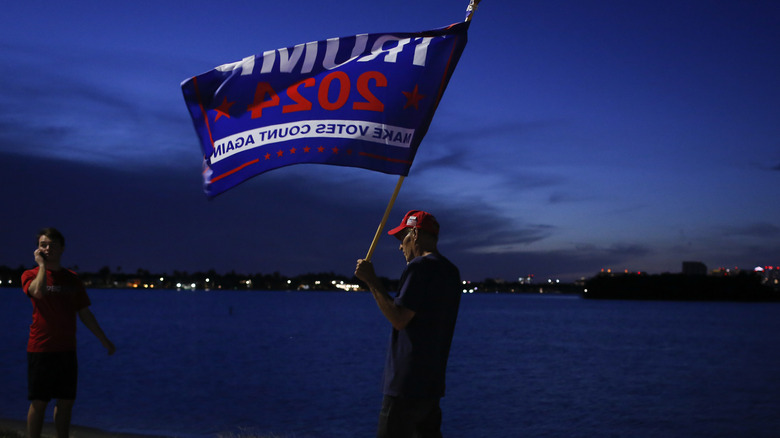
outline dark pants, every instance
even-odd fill
[[[442,415],[438,399],[414,399],[389,396],[385,395],[380,413],[377,438],[441,438],[441,425]]]
[[[47,402],[53,399],[72,400],[76,399],[78,368],[76,351],[67,351],[65,352],[28,352],[28,400],[38,400]]]

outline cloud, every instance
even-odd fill
[[[521,168],[525,157],[533,157],[527,145],[531,139],[545,134],[562,123],[556,120],[524,122],[513,121],[501,122],[494,122],[487,118],[457,117],[449,114],[442,117],[446,121],[435,121],[420,147],[414,166],[416,172],[426,172],[433,169],[450,169],[480,172]],[[445,125],[451,127],[456,125],[459,129],[441,129]]]
[[[742,226],[727,227],[725,230],[726,235],[746,237],[765,238],[780,236],[780,226],[771,223],[763,222],[758,222]]]
[[[126,272],[141,268],[157,272],[218,270],[218,272],[269,273],[276,271],[291,275],[309,272],[333,272],[351,276],[355,260],[365,256],[393,188],[395,177],[357,169],[312,165],[290,166],[252,179],[210,201],[202,194],[199,169],[174,168],[166,170],[139,168],[113,169],[88,163],[67,162],[60,159],[0,154],[9,171],[0,176],[0,184],[8,188],[5,200],[11,205],[30,205],[14,214],[14,234],[5,244],[0,265],[14,266],[27,262],[31,236],[42,226],[59,226],[69,239],[67,262],[86,270],[122,266]],[[440,247],[472,278],[492,276],[514,276],[515,263],[526,264],[526,259],[549,260],[549,256],[529,257],[518,249],[554,234],[554,227],[523,223],[520,219],[506,216],[488,203],[475,202],[465,206],[457,199],[441,199],[412,185],[403,188],[372,258],[379,274],[396,279],[405,265],[397,244],[385,231],[396,224],[408,209],[423,208],[435,213],[444,227]],[[27,201],[37,193],[46,193],[46,202],[32,204]],[[487,241],[497,246],[489,250]]]
[[[180,77],[174,77],[177,69],[173,60],[155,59],[145,55],[96,51],[81,55],[65,52],[54,52],[49,48],[28,48],[24,50],[4,46],[0,54],[9,61],[0,68],[0,74],[15,78],[16,86],[8,89],[0,98],[0,150],[22,155],[55,157],[116,167],[139,165],[171,165],[183,157],[191,156],[196,163],[200,162],[196,138],[177,86]]]
[[[433,126],[443,125],[460,127],[463,129],[444,131],[436,131],[433,136],[435,141],[447,144],[471,144],[495,138],[511,137],[520,140],[534,136],[541,132],[546,132],[552,129],[556,129],[565,124],[562,120],[546,120],[524,121],[512,120],[500,121],[496,118],[474,117],[467,111],[455,114],[452,109],[448,111],[440,111],[436,114],[437,119],[448,119],[444,122],[434,122]]]
[[[474,235],[474,239],[465,239],[464,245],[470,245],[467,251],[479,254],[491,254],[514,253],[523,252],[530,244],[538,242],[550,236],[555,229],[554,227],[547,225],[530,225],[526,226],[507,227],[505,230],[492,230]]]
[[[444,169],[460,171],[472,170],[473,166],[472,160],[469,160],[469,154],[465,151],[457,147],[452,147],[441,153],[436,156],[428,158],[424,155],[419,158],[415,157],[414,168],[415,174],[423,174],[427,172]]]
[[[639,244],[628,244],[615,244],[598,251],[610,258],[633,258],[645,256],[653,252],[648,246]]]
[[[548,199],[548,204],[564,204],[576,202],[580,202],[594,198],[590,195],[584,195],[576,196],[570,191],[562,191],[556,190],[551,193]],[[552,182],[550,185],[553,186]]]
[[[103,266],[122,266],[127,270],[142,268],[160,272],[209,270],[213,268],[220,272],[281,272],[292,275],[308,272],[335,272],[351,275],[355,259],[365,256],[387,200],[363,196],[364,201],[343,195],[351,191],[349,179],[327,181],[305,175],[314,165],[276,171],[252,180],[210,201],[201,192],[200,171],[131,169],[120,171],[90,164],[0,154],[2,161],[9,169],[0,176],[8,205],[26,206],[13,213],[13,232],[5,242],[0,265],[16,266],[20,263],[29,263],[28,252],[35,230],[45,226],[58,226],[69,238],[67,261],[87,270],[96,270]],[[383,240],[380,261],[387,270],[403,263],[396,258],[396,246]],[[46,194],[42,202],[29,201],[40,194]]]

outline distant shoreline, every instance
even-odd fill
[[[332,272],[310,273],[293,276],[286,276],[277,272],[270,274],[244,274],[232,272],[223,275],[212,270],[193,273],[174,271],[172,275],[165,273],[152,273],[141,268],[133,272],[122,272],[120,267],[113,271],[106,267],[97,272],[84,272],[73,266],[72,270],[77,273],[88,289],[128,289],[193,290],[294,291],[367,291],[363,283],[356,278],[336,274]],[[499,279],[485,279],[481,281],[464,281],[464,291],[474,293],[551,293],[578,294],[582,292],[581,282],[569,283],[549,280],[534,282],[528,278],[521,281],[506,281]],[[21,266],[14,269],[0,265],[0,288],[19,288],[22,274],[28,267]],[[400,285],[398,279],[380,277],[388,291],[397,291]]]

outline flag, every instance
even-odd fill
[[[209,197],[213,197],[261,173],[285,166],[302,163],[316,163],[356,167],[387,173],[406,176],[467,41],[468,21],[440,29],[413,33],[361,34],[349,37],[328,39],[265,52],[233,63],[225,64],[182,82],[183,95],[201,145],[203,157],[204,190]]]

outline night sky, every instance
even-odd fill
[[[408,209],[426,209],[437,216],[442,227],[439,249],[461,268],[463,279],[501,278],[512,281],[527,274],[570,281],[605,269],[679,273],[683,261],[701,261],[711,268],[780,264],[780,3],[773,1],[483,1],[472,22],[467,46],[397,200],[388,225],[394,227]],[[395,1],[161,2],[8,2],[0,18],[0,71],[4,84],[0,97],[0,180],[3,190],[0,224],[0,266],[34,265],[35,233],[43,226],[56,226],[67,236],[64,264],[85,271],[121,267],[123,272],[206,271],[295,275],[314,271],[351,275],[357,259],[365,256],[398,177],[356,168],[304,164],[267,172],[209,201],[202,191],[200,147],[179,88],[182,80],[247,56],[306,42],[365,33],[421,31],[464,20],[467,1],[421,0]],[[379,274],[396,279],[405,264],[395,239],[384,235],[373,258]]]

